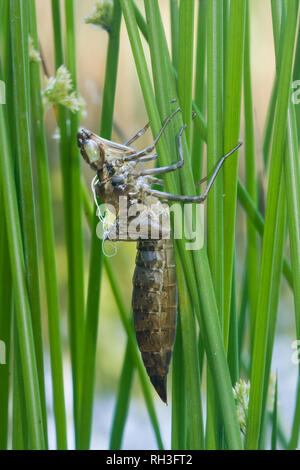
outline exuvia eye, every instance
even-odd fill
[[[99,158],[99,149],[97,143],[91,139],[90,139],[85,143],[84,148],[90,162],[91,163],[92,163],[96,162]]]

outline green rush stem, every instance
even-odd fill
[[[265,414],[265,404],[267,400],[268,387],[271,365],[276,326],[278,304],[279,300],[280,273],[282,269],[282,261],[286,238],[285,227],[286,214],[285,205],[285,193],[287,197],[288,214],[295,217],[296,223],[299,219],[295,210],[297,203],[294,199],[297,193],[297,174],[299,184],[299,164],[297,163],[298,147],[298,142],[296,126],[296,119],[293,106],[289,103],[287,134],[287,149],[284,161],[285,175],[285,181],[282,177],[280,188],[281,193],[279,197],[279,212],[275,235],[277,238],[276,244],[277,248],[272,270],[273,274],[272,279],[272,287],[273,291],[271,295],[272,303],[270,309],[270,313],[269,341],[267,355],[265,377],[266,377],[264,389],[263,409]],[[275,47],[277,68],[279,69],[281,57],[280,54],[280,30],[281,24],[283,33],[286,20],[286,10],[282,1],[277,0],[272,2],[272,10],[273,26]],[[297,254],[297,248],[290,238],[291,252],[291,258],[297,266],[297,256],[299,260],[299,254]],[[297,321],[297,294],[297,288],[294,292],[296,322],[296,326],[300,324]],[[292,223],[292,231],[293,237],[297,236],[297,231],[299,228],[294,229],[293,225],[294,221]],[[262,433],[260,447],[264,445]],[[297,285],[298,280],[293,279],[293,285]],[[297,413],[297,397],[296,401],[295,416]],[[293,269],[292,274],[295,274]],[[287,172],[289,173],[288,179]]]
[[[297,448],[299,438],[300,418],[300,375],[298,371],[297,391],[296,392],[296,400],[293,419],[292,430],[290,439],[287,448],[291,450]]]
[[[12,157],[7,136],[7,131],[5,120],[4,107],[0,105],[0,141],[1,145],[0,174],[0,186],[2,190],[5,213],[6,226],[8,237],[8,244],[14,293],[14,301],[16,312],[16,323],[18,330],[18,339],[20,350],[20,363],[24,385],[24,392],[27,415],[28,432],[32,449],[45,449],[45,443],[37,365],[36,359],[31,315],[27,290],[25,274],[25,266],[23,249],[21,235],[21,228],[17,200],[16,188],[13,173]],[[16,22],[18,17],[13,17]]]
[[[9,398],[10,368],[11,344],[12,305],[12,284],[7,235],[4,217],[0,222],[0,257],[1,261],[0,272],[0,300],[1,304],[0,325],[0,336],[1,340],[0,347],[0,401],[1,405],[0,410],[0,450],[6,450],[8,442]],[[3,212],[4,209],[3,204],[2,192],[0,188],[0,206]],[[3,363],[4,358],[5,364]]]
[[[71,194],[70,189],[69,166],[68,128],[67,125],[67,109],[60,105],[57,108],[57,120],[60,133],[60,139],[59,143],[60,151],[60,159],[62,175],[63,194],[64,212],[64,225],[66,240],[66,244],[68,264],[68,272],[70,273],[72,269],[71,248],[71,219],[70,200]],[[62,36],[61,13],[59,0],[52,0],[52,17],[55,59],[55,69],[57,70],[60,66],[64,64],[63,43]],[[69,306],[71,305],[72,291],[70,281],[68,284]]]
[[[257,205],[257,190],[255,164],[255,149],[254,132],[253,109],[250,54],[250,1],[246,0],[246,17],[245,40],[244,69],[244,101],[245,123],[245,163],[246,185],[247,190],[255,205]],[[252,344],[254,334],[255,322],[255,313],[258,285],[258,238],[255,228],[249,219],[247,219],[247,272],[249,299],[250,331],[250,340]]]
[[[135,368],[135,364],[132,357],[130,342],[128,339],[127,342],[122,369],[120,377],[119,386],[114,415],[110,438],[109,450],[120,450],[122,447],[122,443],[125,425],[127,419],[131,395],[131,392]]]
[[[13,83],[14,107],[16,127],[16,138],[19,143],[17,149],[17,160],[21,222],[24,247],[24,255],[26,279],[31,315],[32,330],[35,348],[35,357],[32,369],[32,374],[36,364],[37,367],[39,390],[39,397],[34,396],[40,402],[35,404],[36,413],[41,405],[43,431],[41,436],[34,435],[34,444],[41,443],[42,449],[47,439],[46,408],[44,377],[43,348],[41,322],[40,288],[38,262],[37,231],[32,172],[30,137],[30,114],[29,81],[28,38],[28,18],[27,3],[20,0],[11,0],[10,5],[10,24],[12,49]],[[24,384],[29,389],[32,385]],[[22,355],[22,344],[20,348]],[[14,289],[14,297],[16,293]],[[18,324],[18,332],[20,327]],[[28,330],[26,334],[30,334]]]
[[[205,88],[206,70],[206,56],[207,36],[206,32],[207,28],[207,0],[200,0],[198,8],[197,41],[196,58],[195,83],[194,90],[194,105],[196,105],[203,116],[205,114],[206,98]],[[203,162],[204,140],[199,130],[194,126],[192,142],[192,154],[191,152],[193,175],[195,181],[200,181],[202,174]],[[195,122],[198,123],[198,117]]]
[[[285,191],[284,176],[282,175],[281,179],[278,212],[278,217],[274,231],[275,235],[276,255],[273,260],[272,265],[271,303],[270,308],[270,314],[267,351],[266,356],[266,362],[265,371],[263,405],[262,404],[263,416],[263,422],[265,422],[267,410],[266,410],[268,395],[271,368],[277,321],[278,308],[280,292],[281,273],[282,271],[283,255],[286,244],[286,200],[284,196]],[[264,436],[264,432],[261,432],[260,441],[260,448],[262,448]]]
[[[90,444],[92,421],[93,398],[95,375],[96,352],[99,311],[102,266],[103,260],[101,241],[97,236],[96,229],[99,221],[94,210],[94,218],[92,232],[90,263],[90,272],[89,276],[86,315],[84,347],[84,360],[82,389],[81,410],[80,435],[78,443],[80,449],[88,449]],[[114,7],[112,29],[109,35],[109,41],[107,54],[105,80],[103,95],[102,116],[101,122],[100,135],[106,139],[110,139],[112,131],[116,84],[117,76],[119,53],[120,28],[121,20],[121,7],[118,1],[114,1]]]
[[[231,0],[230,5],[230,20],[228,29],[226,56],[227,54],[225,82],[224,111],[224,154],[236,145],[239,139],[240,125],[241,103],[242,80],[244,45],[245,17],[245,9],[246,5],[245,0]],[[235,238],[236,203],[238,171],[238,156],[236,152],[224,167],[224,278],[224,339],[225,349],[227,352],[228,346],[228,338],[230,318],[231,292],[233,265],[233,258]]]
[[[183,269],[178,270],[179,299],[180,307],[180,316],[182,335],[182,339],[184,366],[186,386],[187,420],[187,428],[189,432],[189,449],[200,450],[204,448],[204,432],[202,412],[201,386],[200,379],[200,372],[197,342],[195,318],[192,311],[192,307],[188,290],[185,284],[185,279]],[[180,265],[179,257],[177,257],[177,261]]]
[[[273,124],[276,105],[277,93],[277,75],[274,81],[270,100],[265,128],[264,135],[263,149],[264,167],[264,172],[266,172],[268,167],[269,156],[271,143],[272,139]]]
[[[283,158],[285,147],[289,100],[293,61],[295,39],[296,35],[298,12],[299,5],[297,0],[290,0],[287,5],[287,16],[280,67],[279,71],[277,105],[274,120],[273,142],[271,155],[269,180],[266,211],[266,215],[263,241],[262,256],[256,314],[257,321],[255,329],[251,373],[251,385],[248,422],[246,444],[248,449],[257,449],[262,416],[263,395],[268,333],[271,301],[272,273],[272,263],[276,252],[274,227],[276,223],[279,205],[280,182],[282,170]]]
[[[19,348],[16,323],[14,321],[13,338],[14,345],[13,370],[13,375],[12,408],[12,450],[29,450],[30,446],[30,437],[28,431],[26,416],[26,405],[24,387],[20,362],[20,350]]]
[[[183,352],[181,319],[180,310],[180,304],[179,307],[178,318],[177,322],[176,337],[173,354],[172,365],[172,415],[171,438],[171,446],[172,450],[182,450],[187,449],[187,429],[186,410],[187,406],[186,389],[186,383]]]
[[[131,1],[132,1],[134,8],[136,18],[138,26],[146,41],[148,41],[148,30],[147,25],[143,16],[139,9],[133,0],[128,0]]]
[[[294,304],[296,328],[296,339],[300,340],[300,294],[298,286],[300,285],[300,195],[300,176],[299,157],[298,138],[296,124],[296,118],[294,106],[290,103],[288,114],[288,148],[285,156],[284,165],[284,169],[287,204],[287,209],[289,233],[291,265],[292,264]],[[297,393],[293,423],[292,434],[290,443],[292,448],[296,448],[299,439],[300,423],[300,418],[297,411],[298,403],[300,400],[300,390],[297,390]],[[300,371],[298,369],[298,376]],[[295,441],[296,445],[294,446]]]
[[[171,25],[171,29],[172,51],[172,61],[175,69],[178,70],[178,66],[179,46],[180,43],[179,38],[179,9],[178,0],[170,0],[170,9]]]
[[[180,258],[183,264],[188,285],[205,341],[207,355],[211,369],[214,373],[214,381],[220,403],[221,412],[226,431],[227,442],[230,448],[242,448],[241,439],[238,425],[227,363],[220,329],[217,309],[212,281],[207,258],[205,250],[194,251],[192,257],[189,251],[185,251],[184,240],[176,240],[180,253]],[[145,6],[148,23],[148,30],[151,55],[151,59],[160,66],[153,67],[154,82],[161,83],[157,90],[157,99],[164,117],[168,114],[170,94],[174,98],[174,85],[172,75],[172,69],[169,58],[166,53],[167,47],[156,0],[145,0]],[[141,86],[147,110],[154,135],[158,132],[161,124],[139,35],[133,8],[130,2],[121,0],[122,8]],[[193,179],[188,157],[183,170],[181,181],[183,192],[196,194],[192,184]],[[157,148],[164,164],[168,162],[168,155],[163,138]],[[175,180],[166,179],[168,190],[175,187]],[[183,143],[184,154],[188,156],[188,149],[184,138]],[[201,291],[201,300],[198,296]],[[182,122],[179,115],[178,120]],[[196,277],[194,273],[196,269]]]
[[[278,75],[276,74],[273,85],[268,111],[265,129],[265,133],[263,145],[264,168],[265,174],[268,168],[270,149],[272,140],[272,136],[276,104],[278,89]],[[284,24],[286,20],[286,9],[282,0],[276,0],[276,7],[271,9],[272,13],[273,31],[274,41],[276,50],[279,50],[280,42],[279,43],[280,27],[281,22]],[[273,7],[275,4],[273,1]],[[279,34],[275,34],[276,31]]]
[[[38,178],[39,204],[40,209],[41,231],[47,300],[49,337],[51,361],[52,382],[57,449],[67,449],[67,433],[63,375],[62,349],[61,342],[60,317],[59,300],[56,270],[55,249],[54,229],[52,209],[52,200],[50,182],[46,136],[44,124],[44,112],[41,93],[40,63],[31,62],[31,102],[32,116],[34,124],[33,129]],[[36,21],[35,0],[30,0],[30,16],[31,24],[30,31],[33,41],[35,49],[39,49],[37,25]]]
[[[9,2],[2,1],[0,8],[1,8],[0,13],[0,42],[1,40],[0,51],[3,71],[2,69],[1,73],[2,79],[7,82],[7,77],[9,57],[9,24],[10,26],[9,19]]]
[[[278,409],[278,377],[276,374],[275,391],[272,418],[272,426],[271,445],[271,450],[273,450],[273,451],[277,449],[277,429],[278,425],[277,421]]]
[[[223,5],[217,0],[208,0],[207,9],[207,174],[210,174],[215,167],[223,150],[223,46]],[[215,181],[207,201],[207,252],[217,304],[220,324],[223,329],[224,291],[224,268],[223,223],[223,182],[221,177]],[[216,398],[214,391],[214,385],[208,372],[207,395],[208,404],[207,409],[207,427],[206,440],[208,449],[220,448],[219,439],[220,418],[217,413]]]
[[[238,332],[239,359],[239,364],[241,361],[241,357],[243,349],[245,339],[246,327],[246,319],[248,303],[248,291],[247,268],[247,257],[244,263],[243,274],[242,286],[241,291],[241,297],[239,313]]]
[[[72,293],[69,314],[69,319],[71,342],[71,353],[73,377],[74,411],[76,443],[78,442],[80,422],[80,411],[82,384],[83,358],[83,354],[84,308],[84,252],[83,247],[82,194],[80,190],[81,180],[81,163],[77,141],[77,136],[79,121],[78,113],[70,113],[69,156],[70,199],[71,247],[72,269],[69,273]],[[75,91],[77,87],[76,58],[76,38],[74,8],[74,0],[65,0],[66,36],[66,64],[72,78]]]
[[[300,29],[298,28],[297,46],[296,51],[294,67],[293,81],[297,82],[293,85],[293,91],[296,91],[297,102],[299,105],[299,88],[300,82],[299,84],[300,76]],[[297,123],[298,141],[299,146],[300,144],[300,105],[295,107]]]
[[[223,150],[223,49],[222,45],[223,39],[223,13],[218,0],[209,0],[207,12],[207,108],[207,125],[208,129],[207,138],[207,174],[210,174],[215,167]],[[221,178],[217,178],[207,201],[207,244],[208,258],[215,288],[216,297],[221,326],[223,323],[223,302],[224,298],[223,285],[223,257],[224,253],[223,242],[223,183]]]
[[[299,151],[297,129],[297,121],[295,107],[290,99],[288,107],[287,134],[287,148],[284,160],[285,192],[286,196],[290,247],[293,282],[294,307],[295,311],[296,335],[298,340],[300,337],[300,294],[299,290],[296,286],[300,286],[300,180]],[[285,9],[280,2],[273,0],[272,9],[275,48],[276,54],[276,63],[278,68],[282,59],[280,53],[280,44],[281,40],[280,29],[280,24],[285,25]],[[300,395],[297,394],[294,414],[291,443],[292,447],[296,441],[295,448],[299,437],[300,422],[297,418],[297,404],[300,398]],[[299,67],[295,62],[294,69]]]
[[[236,276],[235,257],[234,255],[233,275],[231,305],[230,325],[229,332],[229,339],[228,360],[231,377],[233,387],[239,379],[240,373],[239,357],[238,336],[238,323],[237,319],[236,296]]]
[[[193,56],[194,50],[193,46],[194,38],[194,15],[195,5],[194,0],[180,0],[179,7],[179,45],[180,43],[178,59],[178,81],[177,81],[179,101],[182,108],[182,117],[184,122],[187,126],[185,133],[189,150],[191,150],[192,108],[193,80]]]
[[[238,199],[241,205],[245,211],[248,217],[252,222],[260,236],[263,237],[265,222],[261,214],[254,203],[252,199],[243,185],[239,179],[238,184]],[[292,274],[291,266],[286,258],[284,258],[283,263],[283,274],[290,287],[293,289],[293,285]]]
[[[68,306],[69,312],[72,312],[73,292],[70,280],[71,274],[73,269],[72,258],[71,233],[71,188],[69,172],[69,147],[68,124],[67,118],[68,116],[66,108],[62,106],[57,106],[57,121],[60,133],[59,147],[60,155],[60,162],[62,177],[64,217],[65,243],[67,253],[68,273]],[[55,61],[55,69],[57,70],[60,66],[64,64],[62,29],[60,2],[59,0],[52,0],[51,4],[52,8],[52,18],[54,43]],[[71,349],[73,347],[71,339]]]

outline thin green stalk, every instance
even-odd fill
[[[266,423],[266,410],[268,395],[271,368],[277,321],[277,316],[280,292],[281,275],[283,260],[283,255],[286,244],[286,201],[284,197],[285,190],[284,179],[282,174],[279,199],[278,214],[274,232],[275,234],[275,240],[276,252],[272,264],[272,273],[270,315],[267,350],[266,357],[266,362],[264,378],[264,390],[262,410],[263,410],[263,422]],[[265,432],[261,432],[260,441],[260,448],[264,447]]]
[[[280,182],[282,167],[287,125],[289,96],[293,62],[293,57],[298,15],[298,1],[292,0],[287,5],[287,17],[279,75],[277,104],[274,121],[274,127],[267,201],[265,227],[263,241],[262,258],[256,316],[257,320],[255,331],[251,375],[251,386],[249,408],[249,414],[246,445],[249,450],[257,448],[261,423],[262,411],[263,388],[264,378],[269,318],[270,312],[272,272],[271,268],[275,252],[275,239],[274,228],[278,211]]]
[[[271,146],[274,118],[278,88],[278,75],[276,74],[273,85],[272,92],[269,105],[265,129],[265,133],[263,146],[264,168],[265,173],[268,167],[270,150]],[[286,20],[286,10],[284,2],[280,0],[281,1],[276,1],[276,9],[274,8],[271,9],[272,14],[273,32],[275,46],[276,50],[279,50],[280,42],[280,24],[283,23],[284,24]]]
[[[276,374],[275,391],[272,418],[272,426],[271,445],[271,450],[276,450],[277,448],[277,425],[278,405],[278,377]]]
[[[260,212],[259,212],[242,183],[239,180],[238,185],[238,198],[240,203],[244,209],[247,215],[250,219],[256,228],[261,237],[263,235],[265,222]],[[292,274],[291,267],[288,260],[284,257],[283,264],[283,273],[287,282],[292,289],[293,287]]]
[[[300,284],[300,173],[298,139],[296,124],[296,119],[294,106],[290,103],[288,114],[288,133],[287,137],[288,141],[288,147],[284,162],[284,169],[288,214],[289,237],[290,243],[290,253],[293,278],[293,284],[294,288],[293,292],[294,296],[294,301],[297,339],[300,339],[300,293],[298,287]]]
[[[197,352],[197,343],[195,319],[192,312],[192,308],[182,269],[179,270],[178,284],[180,287],[179,291],[180,311],[180,316],[182,332],[182,339],[186,385],[187,389],[186,395],[187,403],[187,426],[189,433],[189,449],[194,449],[199,450],[204,448],[204,432],[202,412],[201,390],[199,360]]]
[[[275,234],[275,243],[276,247],[274,260],[272,270],[272,284],[269,334],[267,356],[266,364],[263,409],[265,414],[265,405],[267,398],[269,379],[275,335],[280,286],[280,274],[282,270],[282,262],[286,236],[285,229],[286,223],[286,205],[284,195],[287,194],[288,208],[290,203],[292,210],[295,206],[292,195],[296,188],[295,181],[295,177],[291,174],[291,181],[282,178],[280,187],[279,206]],[[281,0],[272,1],[272,9],[273,27],[277,67],[279,68],[280,60],[280,47],[281,41],[280,26],[281,24],[283,33],[286,19],[286,10]],[[298,156],[298,144],[295,114],[292,106],[290,103],[288,114],[288,127],[287,138],[288,146],[284,162],[285,168],[289,167],[289,161],[292,157],[295,151]],[[263,432],[261,436],[260,448],[264,447],[263,436]],[[295,309],[296,317],[296,326],[297,324],[297,309]],[[294,251],[292,255],[297,256],[297,252]],[[290,187],[292,180],[292,192]],[[295,305],[297,306],[297,297]],[[295,260],[296,265],[298,260]]]
[[[287,206],[291,260],[294,290],[293,291],[294,299],[296,330],[296,337],[300,339],[300,292],[296,287],[300,284],[300,195],[300,169],[298,156],[299,152],[297,128],[297,122],[295,108],[291,100],[288,109],[287,136],[287,149],[284,161],[284,169]],[[272,1],[272,13],[274,24],[274,36],[276,55],[276,62],[278,67],[281,59],[279,46],[281,37],[279,27],[281,14],[281,26],[285,22],[285,9],[281,7],[281,2]],[[292,435],[298,441],[300,424],[294,418],[293,422]],[[294,415],[297,416],[297,407],[298,397],[297,395]],[[294,69],[298,66],[295,61]]]
[[[186,408],[187,404],[186,391],[186,380],[185,375],[183,351],[182,338],[181,317],[179,312],[177,324],[176,337],[173,354],[172,365],[172,415],[171,438],[171,446],[172,450],[183,450],[187,448],[187,437]]]
[[[299,427],[300,419],[300,374],[298,374],[298,378],[296,396],[296,400],[294,412],[292,430],[290,440],[286,448],[292,450],[297,448],[299,437],[299,431],[300,425]]]
[[[230,19],[228,35],[226,71],[225,80],[224,113],[224,155],[239,142],[241,103],[242,77],[244,46],[245,18],[245,9],[246,5],[245,0],[231,0],[230,5]],[[224,338],[225,350],[228,350],[228,339],[230,316],[232,274],[233,270],[233,257],[235,237],[236,203],[238,168],[238,156],[236,152],[224,167],[224,274]]]
[[[62,176],[64,215],[64,225],[68,265],[68,276],[72,269],[71,229],[71,201],[71,186],[69,172],[69,148],[68,144],[69,140],[68,133],[68,124],[67,119],[68,115],[67,110],[64,106],[59,105],[57,108],[57,120],[60,133],[59,147],[60,153],[60,160]],[[60,4],[59,0],[52,0],[52,18],[54,42],[55,64],[56,71],[64,62],[61,16]],[[69,310],[72,310],[72,289],[71,282],[68,283]]]
[[[247,270],[247,259],[246,259],[244,268],[243,273],[244,273],[243,278],[241,292],[241,297],[239,313],[238,328],[238,334],[239,356],[239,361],[241,361],[241,356],[243,349],[245,337],[246,329],[246,318],[248,303],[248,293]]]
[[[95,212],[94,217],[92,233],[90,264],[90,272],[88,286],[88,292],[86,314],[84,349],[83,385],[81,405],[81,412],[80,435],[78,443],[81,449],[89,449],[92,423],[93,396],[95,371],[97,337],[99,313],[100,291],[102,267],[102,253],[101,240],[98,239],[96,229],[99,221]],[[113,125],[113,118],[117,72],[119,53],[119,46],[121,15],[121,8],[119,2],[115,0],[114,7],[112,29],[109,35],[109,41],[106,65],[105,81],[103,95],[102,115],[101,124],[100,135],[105,138],[110,139]]]
[[[129,340],[127,342],[122,369],[120,377],[119,386],[111,431],[109,449],[114,450],[120,450],[122,447],[122,443],[125,425],[128,413],[135,367],[131,352],[131,348]]]
[[[274,115],[276,106],[277,92],[277,77],[275,77],[268,109],[267,117],[264,134],[263,152],[264,162],[264,170],[266,173],[268,166],[269,156],[272,138]]]
[[[217,0],[208,0],[207,11],[207,174],[211,174],[223,152],[223,5]],[[220,324],[223,329],[224,287],[224,258],[223,235],[223,182],[220,176],[215,182],[207,201],[207,247],[208,257],[217,304]],[[208,371],[207,392],[208,405],[207,410],[207,421],[206,444],[209,449],[220,448],[219,441],[220,418],[217,411],[216,400],[212,378]]]
[[[236,306],[236,276],[235,259],[234,262],[234,269],[232,286],[231,307],[230,324],[229,335],[229,339],[228,360],[231,377],[233,387],[239,379],[240,375],[239,355],[238,334],[237,309]]]
[[[0,52],[2,63],[2,70],[1,75],[5,82],[6,81],[9,61],[9,31],[9,2],[2,1],[0,7],[1,8],[0,13],[0,39],[1,43],[0,48]]]
[[[13,340],[14,344],[13,371],[13,386],[12,409],[12,450],[29,450],[30,445],[29,442],[29,436],[26,415],[26,405],[24,387],[20,363],[20,351],[18,343],[18,337],[16,324],[14,322]]]
[[[146,41],[148,41],[148,30],[147,25],[144,18],[142,14],[138,8],[133,0],[132,0],[135,12],[136,19],[141,32],[143,35]]]
[[[208,32],[207,39],[207,125],[208,129],[207,140],[207,174],[211,174],[222,155],[223,149],[223,15],[222,6],[218,0],[208,0],[207,23]],[[207,245],[208,257],[214,285],[219,315],[221,325],[223,325],[224,279],[223,261],[224,257],[223,236],[223,185],[222,178],[217,178],[207,200]]]
[[[0,381],[1,385],[0,390],[0,401],[1,405],[0,410],[0,449],[3,450],[7,449],[8,439],[9,400],[10,367],[11,345],[12,303],[12,284],[7,235],[4,217],[0,222],[0,257],[1,261],[0,272],[0,295],[1,303],[0,326],[0,338],[1,342],[0,347],[1,354],[0,359]],[[0,189],[0,206],[4,211],[2,195]],[[5,359],[5,364],[1,362]]]
[[[207,0],[200,0],[198,8],[197,37],[196,62],[194,96],[194,104],[196,104],[202,114],[205,115],[206,97],[205,89],[206,71],[206,56],[207,36],[206,32],[207,28]],[[200,181],[202,174],[203,160],[204,140],[196,127],[194,127],[192,146],[192,164],[194,179],[196,181]]]
[[[41,442],[47,434],[43,354],[41,319],[40,292],[38,261],[38,256],[35,207],[33,187],[31,156],[30,131],[29,73],[28,44],[28,18],[27,3],[20,0],[11,0],[10,5],[10,15],[12,50],[14,109],[16,128],[16,139],[20,143],[17,148],[17,159],[20,209],[26,271],[26,276],[31,315],[40,393],[40,402],[42,409],[42,421],[44,429],[44,435]]]
[[[70,187],[71,195],[70,200],[71,232],[71,247],[72,269],[69,273],[72,292],[72,308],[69,312],[69,316],[71,347],[71,353],[73,378],[74,412],[76,441],[78,441],[80,421],[80,410],[82,385],[83,355],[84,307],[84,252],[83,247],[82,194],[79,190],[81,182],[81,161],[77,144],[77,137],[79,122],[79,118],[78,113],[70,113],[70,120],[69,151],[69,169]],[[65,0],[66,36],[66,64],[72,79],[75,90],[77,86],[76,57],[76,40],[74,8],[74,0]]]
[[[171,28],[172,50],[172,61],[175,69],[178,70],[179,52],[179,46],[180,42],[179,33],[179,9],[178,0],[170,0],[170,6]]]
[[[252,90],[251,73],[250,52],[250,1],[246,0],[246,17],[245,40],[244,69],[244,98],[245,120],[245,164],[246,186],[247,190],[255,205],[257,204],[257,190],[255,166],[255,152],[254,129],[253,113]],[[248,218],[247,220],[247,268],[248,272],[247,277],[248,281],[249,303],[250,329],[250,339],[252,344],[255,325],[255,313],[257,296],[258,282],[258,238],[255,228]]]
[[[32,113],[35,151],[37,166],[41,231],[44,265],[47,301],[48,313],[48,324],[49,330],[51,363],[54,406],[54,411],[56,427],[56,437],[58,449],[67,449],[66,413],[65,408],[62,355],[60,324],[60,314],[56,270],[55,247],[51,192],[47,150],[46,135],[43,120],[44,116],[44,112],[41,94],[40,64],[35,62],[31,62],[31,105]],[[35,2],[30,0],[30,16],[31,24],[30,31],[33,41],[35,49],[39,49],[36,19]]]
[[[299,91],[299,82],[297,82],[300,78],[300,29],[298,28],[297,46],[296,51],[294,69],[293,77],[293,81],[296,81],[297,89]],[[297,125],[298,139],[298,143],[300,146],[300,106],[296,106],[295,110],[296,112]],[[299,100],[299,92],[297,95],[297,96]]]
[[[191,143],[192,129],[191,125],[192,119],[192,105],[193,83],[193,55],[194,49],[193,45],[194,37],[194,13],[195,7],[194,0],[180,0],[179,15],[179,45],[180,43],[178,62],[178,92],[180,104],[182,108],[182,115],[184,123],[187,125],[186,134],[186,138],[189,150],[191,148]]]

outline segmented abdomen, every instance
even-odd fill
[[[132,304],[134,315],[134,322],[137,340],[144,364],[151,381],[162,400],[167,403],[166,379],[172,355],[176,331],[177,313],[177,287],[173,243],[171,239],[164,240],[143,240],[138,242],[136,264],[133,280],[133,291]]]

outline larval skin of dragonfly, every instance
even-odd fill
[[[135,271],[133,277],[133,285],[132,304],[137,341],[146,370],[153,385],[163,402],[167,403],[167,376],[172,356],[176,332],[177,316],[177,285],[173,242],[171,237],[156,239],[138,239]],[[158,199],[146,193],[143,189],[152,187],[148,177],[136,177],[136,162],[122,163],[122,157],[131,155],[136,152],[133,148],[120,145],[106,140],[87,130],[81,130],[78,135],[78,143],[82,156],[92,169],[96,171],[98,179],[95,188],[98,198],[104,203],[113,205],[118,218],[119,212],[119,196],[126,196],[128,207],[141,202],[145,205],[156,204],[159,210],[163,211],[162,204]],[[151,238],[151,225],[148,225],[148,234]],[[163,235],[163,230],[159,226],[159,234]],[[110,240],[114,239],[107,235]],[[129,217],[128,222],[132,221]]]
[[[119,223],[120,207],[120,196],[126,196],[128,212],[138,204],[144,204],[144,218],[141,224],[146,232],[138,240],[136,264],[133,280],[133,291],[132,302],[137,340],[148,375],[157,392],[163,401],[167,403],[166,379],[172,355],[176,331],[177,311],[177,287],[172,237],[165,235],[165,230],[169,231],[169,217],[167,230],[163,222],[148,221],[148,215],[154,213],[164,216],[167,212],[160,199],[192,203],[203,203],[226,159],[240,148],[241,142],[220,159],[213,173],[208,180],[204,193],[197,196],[188,196],[176,195],[151,189],[152,184],[162,183],[154,177],[182,168],[184,161],[182,135],[187,125],[182,127],[177,137],[180,160],[166,167],[139,171],[135,165],[157,158],[157,153],[153,153],[159,139],[170,122],[181,109],[177,108],[166,120],[152,145],[138,152],[128,145],[143,135],[149,127],[149,123],[129,140],[127,144],[123,145],[104,139],[89,131],[83,129],[78,134],[78,145],[84,159],[97,174],[97,181],[93,185],[93,190],[102,202],[113,206],[117,217],[115,222],[106,233],[107,240],[127,240],[128,234],[118,230],[123,224]],[[127,221],[129,227],[138,215],[132,215]],[[156,235],[152,237],[152,229],[155,229]],[[133,241],[130,235],[128,240]]]
[[[132,304],[134,315],[134,322],[137,339],[145,367],[152,383],[162,400],[167,404],[166,382],[169,365],[171,360],[176,332],[177,314],[177,286],[173,242],[171,238],[164,240],[138,240],[138,247],[135,270],[133,280],[133,291]]]

